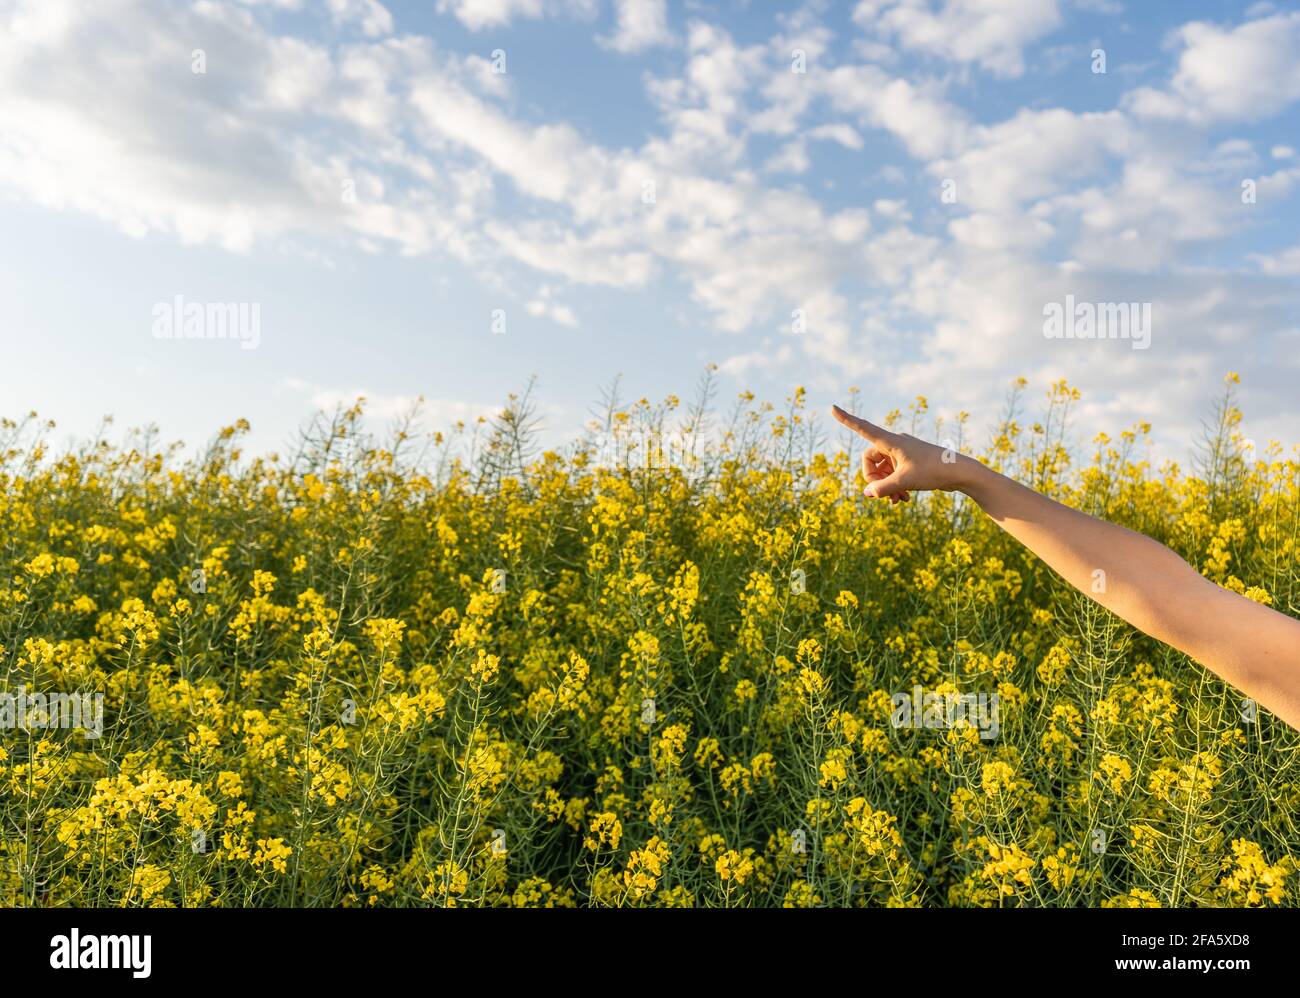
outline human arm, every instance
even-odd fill
[[[835,408],[836,418],[868,441],[863,460],[867,496],[907,502],[912,490],[935,489],[965,493],[999,525],[1076,588],[1141,631],[1187,654],[1293,727],[1300,728],[1300,621],[1208,581],[1168,547],[1142,534],[1093,517],[1048,498],[970,458],[904,434],[896,434]]]

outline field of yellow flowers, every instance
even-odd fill
[[[1300,736],[1189,661],[1134,632],[1061,583],[963,498],[935,492],[899,508],[864,500],[854,477],[860,452],[807,413],[801,390],[779,410],[746,397],[716,415],[707,378],[695,403],[608,404],[589,436],[559,451],[537,450],[526,394],[495,419],[427,442],[399,426],[381,443],[363,433],[360,406],[314,423],[292,455],[243,456],[241,422],[192,457],[141,436],[53,453],[39,421],[6,421],[0,431],[0,693],[101,695],[100,729],[58,727],[36,708],[0,729],[0,904],[12,906],[1293,906],[1300,849]],[[1026,418],[1017,385],[998,434],[983,449],[929,416],[921,399],[891,425],[957,446],[1073,505],[1160,538],[1214,580],[1293,614],[1300,605],[1300,464],[1242,439],[1231,383],[1192,469],[1150,463],[1143,425],[1068,452],[1074,391],[1062,383]],[[997,695],[996,738],[967,725],[899,727],[894,697],[928,693]]]

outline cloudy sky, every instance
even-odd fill
[[[195,442],[241,415],[253,422],[257,446],[278,447],[312,410],[365,393],[381,417],[424,395],[435,424],[488,411],[534,374],[552,435],[579,428],[603,386],[621,372],[626,396],[687,394],[707,363],[718,363],[725,396],[746,388],[777,403],[799,383],[821,407],[858,385],[874,415],[924,393],[938,412],[971,411],[978,425],[995,412],[1011,379],[1023,374],[1036,394],[1061,376],[1082,388],[1081,437],[1150,419],[1175,454],[1185,449],[1229,370],[1240,371],[1249,432],[1260,439],[1300,440],[1300,8],[1296,4],[1117,0],[877,0],[793,3],[669,0],[95,0],[0,0],[0,415],[39,410],[69,434],[90,435],[103,415]],[[1087,303],[1150,302],[1150,341],[1048,339],[1043,308],[1068,296]],[[256,304],[261,321],[255,350],[235,340],[157,338],[155,305],[183,302]]]

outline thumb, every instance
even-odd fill
[[[893,435],[888,431],[866,420],[851,414],[834,404],[832,412],[838,422],[849,428],[868,441],[880,447],[886,447],[891,441]]]
[[[882,479],[868,483],[863,493],[869,497],[886,498],[900,495],[907,490],[902,481],[902,474],[901,470],[895,470],[892,474]]]

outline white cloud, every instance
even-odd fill
[[[673,39],[667,23],[667,0],[616,0],[617,27],[613,36],[600,39],[602,43],[617,51],[627,53],[637,52],[650,47],[670,44]]]
[[[328,7],[335,22],[341,24],[358,23],[365,35],[369,37],[379,37],[392,32],[393,24],[391,15],[384,5],[377,0],[328,0]]]
[[[1105,187],[1092,187],[1054,199],[1052,208],[1076,215],[1080,228],[1073,248],[1078,259],[1099,267],[1155,270],[1179,258],[1179,245],[1223,238],[1240,221],[1239,202],[1217,195],[1214,187],[1180,174],[1170,163],[1150,158],[1135,158],[1125,164],[1119,183]]]
[[[588,19],[594,16],[598,5],[597,0],[438,0],[437,9],[439,13],[451,14],[472,31],[509,25],[515,18],[536,19],[549,16],[568,15]]]
[[[296,177],[309,161],[303,147],[274,134],[266,117],[299,104],[307,88],[325,85],[332,73],[328,55],[307,44],[269,40],[255,32],[249,19],[230,9],[160,15],[142,8],[110,10],[51,0],[18,4],[0,35],[0,183],[48,206],[77,209],[106,220],[137,237],[161,228],[188,243],[211,241],[239,251],[293,223],[308,224],[315,212],[298,197]],[[203,48],[209,59],[207,76],[191,73],[191,48]],[[241,117],[213,114],[233,98],[250,110]],[[133,43],[141,36],[156,39],[149,47]],[[45,67],[61,67],[46,80]]]
[[[876,199],[873,204],[875,211],[883,217],[894,221],[905,222],[910,220],[911,214],[906,202],[901,199]]]
[[[689,24],[688,45],[691,56],[685,72],[690,94],[711,108],[726,113],[738,111],[741,94],[748,88],[748,83],[763,67],[764,52],[761,46],[742,48],[736,46],[729,34],[716,26],[700,21]]]
[[[1249,176],[1249,172],[1257,165],[1259,158],[1250,142],[1243,139],[1229,139],[1218,144],[1200,161],[1189,166],[1192,171],[1205,176],[1214,176],[1228,180]]]
[[[863,140],[859,133],[850,126],[842,123],[835,123],[818,126],[808,132],[809,138],[834,141],[848,149],[859,150],[863,148]]]
[[[999,124],[974,128],[964,149],[954,158],[937,161],[928,168],[935,177],[955,180],[957,204],[971,208],[1005,212],[1059,191],[1104,169],[1113,158],[1123,156],[1135,146],[1131,126],[1120,112],[1095,112],[1079,114],[1061,109],[1037,111],[1023,110]]]
[[[331,87],[334,75],[334,66],[329,52],[317,46],[292,38],[267,38],[264,81],[260,95],[253,95],[249,103],[260,110],[275,112],[301,112],[314,100]]]
[[[1126,96],[1125,106],[1140,117],[1181,120],[1201,124],[1232,120],[1249,121],[1270,117],[1300,98],[1300,11],[1253,20],[1231,29],[1204,22],[1192,22],[1173,31],[1172,42],[1182,46],[1177,68],[1167,89],[1141,88]]]
[[[395,242],[406,252],[428,252],[436,245],[469,259],[482,239],[463,226],[464,174],[451,163],[436,171],[423,155],[389,133],[404,107],[399,81],[461,71],[453,59],[437,64],[429,43],[407,38],[360,43],[338,54],[312,42],[270,35],[252,10],[214,3],[164,10],[143,2],[91,7],[66,0],[22,0],[0,17],[0,186],[49,207],[86,212],[134,236],[165,232],[186,244],[214,243],[238,253],[285,238],[304,236],[329,242],[351,237]],[[192,49],[203,49],[206,73],[192,73]],[[355,128],[371,133],[363,142],[352,142]]]
[[[692,21],[677,72],[646,83],[658,120],[647,122],[640,144],[605,145],[563,119],[541,116],[478,56],[455,56],[416,36],[392,37],[367,4],[340,5],[360,31],[344,43],[273,35],[264,9],[208,2],[162,15],[128,0],[104,14],[61,0],[40,0],[0,15],[0,188],[20,197],[95,215],[134,235],[158,232],[243,252],[263,242],[456,256],[523,313],[576,327],[585,286],[685,294],[718,331],[737,334],[728,372],[789,377],[800,362],[824,379],[888,368],[902,391],[928,393],[938,381],[962,405],[984,400],[1003,376],[1060,374],[1116,398],[1139,397],[1155,381],[1197,398],[1196,379],[1215,377],[1226,350],[1270,341],[1285,319],[1277,287],[1297,266],[1297,249],[1251,256],[1250,276],[1192,271],[1188,254],[1252,221],[1235,198],[1237,174],[1259,163],[1254,146],[1239,137],[1211,143],[1195,129],[1152,130],[1123,110],[1082,112],[1036,106],[984,124],[952,101],[943,80],[916,78],[897,65],[833,64],[824,32],[808,14],[783,19],[777,40],[744,46],[718,25]],[[1069,353],[1041,336],[1042,303],[1067,294],[1159,303],[1157,339],[1150,352]],[[820,199],[814,142],[868,151],[866,192]],[[443,7],[478,29],[581,6],[459,0]],[[1012,75],[1021,46],[983,42],[946,57]],[[1278,205],[1300,180],[1300,167],[1259,177],[1260,205]],[[881,132],[895,137],[915,165],[880,162]],[[909,173],[925,179],[934,201],[903,200]],[[810,55],[807,75],[790,73],[789,50],[797,41]],[[761,169],[751,144],[759,134],[781,150]],[[199,45],[209,53],[207,76],[189,73],[189,51]],[[881,15],[933,6],[890,2],[872,8]],[[956,181],[956,204],[938,202],[941,179]],[[965,4],[961,14],[982,24],[988,5]],[[541,274],[565,291],[531,290]],[[348,395],[314,388],[322,403]],[[349,205],[339,195],[345,180],[357,196]],[[385,412],[413,400],[394,395]]]
[[[893,39],[906,48],[964,64],[976,64],[1000,77],[1019,77],[1024,71],[1023,48],[1059,27],[1062,19],[1055,0],[880,0],[861,0],[854,12],[854,19],[860,26],[885,38]]]
[[[1275,254],[1251,254],[1250,259],[1256,263],[1262,273],[1272,276],[1287,277],[1300,276],[1300,244]]]
[[[950,222],[949,230],[956,241],[969,248],[987,251],[1028,250],[1039,248],[1051,239],[1055,230],[1047,221],[1024,214],[1004,215],[982,212],[975,212]]]
[[[783,173],[800,174],[806,172],[811,166],[805,143],[801,141],[794,141],[784,145],[777,154],[768,159],[763,168],[766,173]]]
[[[526,303],[526,312],[535,317],[545,317],[560,325],[572,328],[576,328],[579,324],[575,312],[567,305],[554,300],[554,289],[548,285],[543,285],[538,290],[536,296]]]
[[[964,144],[968,129],[966,116],[941,96],[935,86],[918,86],[906,80],[892,77],[877,67],[869,65],[844,65],[817,77],[821,90],[836,110],[856,115],[865,124],[888,131],[898,137],[913,156],[930,159],[961,148]]]
[[[742,381],[755,371],[767,374],[780,370],[794,360],[794,351],[788,342],[777,347],[769,340],[761,349],[734,355],[719,364],[719,369],[725,374]]]
[[[600,284],[623,288],[643,287],[656,275],[658,268],[654,255],[643,250],[626,249],[616,230],[583,236],[554,223],[537,222],[516,226],[489,220],[485,225],[486,234],[509,256],[540,272],[566,278],[575,283],[593,285]]]
[[[551,201],[560,201],[572,196],[604,171],[603,158],[598,151],[587,147],[574,129],[567,125],[548,125],[531,127],[517,123],[495,107],[443,76],[427,76],[412,88],[411,104],[437,136],[476,153],[499,172],[509,177],[524,193]]]
[[[695,20],[688,26],[687,39],[688,58],[680,76],[648,79],[647,94],[659,109],[670,134],[664,139],[650,138],[643,149],[664,167],[679,171],[710,171],[723,164],[740,162],[745,152],[746,107],[745,100],[757,81],[772,75],[764,46],[738,47],[728,33],[720,28]]]

